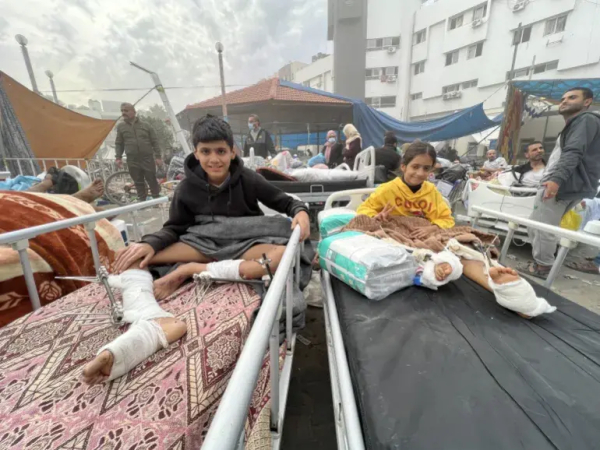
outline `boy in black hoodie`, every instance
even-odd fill
[[[177,187],[171,204],[169,218],[160,231],[143,237],[142,242],[130,245],[117,259],[114,270],[118,273],[138,264],[141,269],[151,265],[186,263],[153,284],[157,300],[166,298],[194,274],[208,270],[207,265],[213,261],[191,246],[178,240],[195,222],[195,216],[215,216],[238,217],[263,215],[258,203],[259,201],[268,207],[293,218],[292,229],[298,224],[301,229],[301,239],[305,240],[310,234],[310,224],[306,206],[272,185],[261,176],[243,166],[243,161],[235,154],[233,136],[229,124],[216,116],[206,115],[194,124],[192,135],[194,153],[187,156],[184,165],[186,177]],[[261,278],[266,272],[258,261],[264,253],[271,261],[270,266],[275,271],[285,249],[283,245],[258,244],[243,254],[235,266],[233,276],[249,279]]]

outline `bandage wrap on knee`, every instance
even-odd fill
[[[211,277],[220,279],[233,280],[233,281],[242,280],[240,273],[240,266],[243,260],[226,260],[222,261],[207,264],[207,270]]]
[[[106,350],[110,351],[113,356],[113,365],[109,376],[109,380],[115,379],[125,374],[159,350],[168,346],[168,342],[164,332],[159,324],[154,321],[140,320],[131,325],[129,329],[110,343],[100,349],[98,354]]]
[[[529,317],[534,317],[546,313],[551,313],[555,311],[556,307],[552,306],[543,298],[537,297],[533,288],[528,282],[521,278],[519,280],[503,284],[497,284],[488,276],[488,282],[494,293],[498,304],[510,310],[520,313]]]
[[[173,315],[165,311],[160,307],[153,294],[153,280],[151,274],[147,271],[136,269],[131,269],[124,272],[120,275],[110,276],[108,281],[111,286],[122,290],[124,321],[130,323],[140,320],[148,320],[160,318],[173,317]]]

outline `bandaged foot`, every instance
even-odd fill
[[[422,272],[416,284],[424,286],[434,290],[441,286],[458,279],[462,275],[463,267],[458,257],[449,251],[442,252],[433,254],[421,267]]]
[[[89,384],[93,384],[107,380],[112,380],[125,374],[159,350],[168,346],[168,342],[164,332],[160,325],[154,321],[140,320],[130,326],[128,330],[113,341],[100,349],[97,357],[83,369],[83,381]]]
[[[514,269],[493,267],[489,269],[488,284],[495,294],[496,300],[500,305],[521,315],[526,318],[531,318],[546,313],[551,313],[555,311],[557,307],[552,306],[543,298],[537,297],[533,288],[529,283],[519,276]]]

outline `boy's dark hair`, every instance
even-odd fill
[[[416,156],[423,155],[428,155],[432,160],[432,165],[435,165],[436,161],[436,153],[434,147],[428,143],[420,141],[415,141],[409,145],[404,154],[402,160],[402,165],[408,165]]]
[[[200,141],[205,143],[219,141],[223,140],[227,142],[228,146],[233,150],[234,143],[233,134],[229,124],[219,117],[209,114],[205,115],[207,116],[202,117],[195,122],[192,129],[192,139],[194,150]]]
[[[577,90],[581,91],[583,96],[584,100],[589,99],[593,99],[594,98],[592,90],[586,87],[576,87],[569,89],[565,92],[575,91]]]
[[[398,141],[393,131],[387,131],[384,136],[384,145],[391,145],[396,146]]]

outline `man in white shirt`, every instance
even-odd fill
[[[538,187],[540,184],[543,177],[546,166],[544,159],[544,154],[545,152],[542,144],[540,141],[536,141],[530,144],[529,144],[525,152],[528,163],[519,166],[513,167],[512,171],[517,181],[517,183],[526,187]]]
[[[506,168],[507,164],[506,160],[502,157],[498,157],[495,149],[491,149],[486,152],[487,159],[482,168],[482,170],[489,173],[493,173],[498,172]]]

